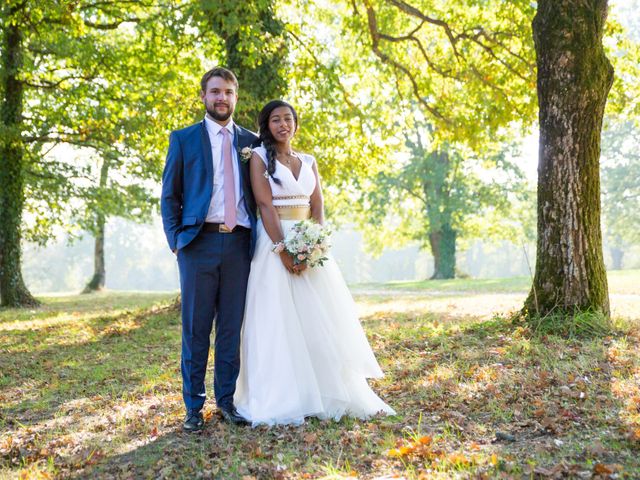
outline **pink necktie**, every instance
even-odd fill
[[[233,229],[237,224],[236,204],[234,175],[232,161],[232,153],[230,133],[224,126],[220,131],[223,135],[222,146],[222,156],[224,172],[223,184],[224,200],[224,223],[229,229]]]

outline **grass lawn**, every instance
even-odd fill
[[[387,376],[371,385],[399,414],[365,421],[346,418],[339,422],[311,420],[301,427],[247,428],[229,426],[220,420],[210,399],[205,406],[206,431],[187,435],[180,430],[183,413],[179,362],[180,342],[180,315],[170,307],[174,294],[108,292],[90,295],[45,297],[43,308],[32,310],[0,310],[0,478],[217,478],[224,479],[313,478],[640,478],[640,271],[611,272],[609,280],[616,332],[605,339],[587,340],[541,337],[508,320],[508,313],[518,308],[526,295],[530,279],[466,280],[359,285],[352,287],[366,332]],[[210,388],[212,371],[206,376]]]

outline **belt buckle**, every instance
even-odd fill
[[[232,233],[232,230],[223,223],[219,225],[219,232],[222,233]]]

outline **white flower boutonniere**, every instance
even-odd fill
[[[244,163],[248,162],[252,155],[253,150],[249,147],[245,147],[241,149],[240,154],[241,159]]]

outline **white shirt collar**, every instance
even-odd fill
[[[219,135],[221,128],[227,128],[233,138],[234,132],[234,123],[232,118],[227,125],[223,126],[212,120],[207,116],[205,114],[205,124],[208,131],[214,136]]]

